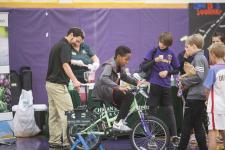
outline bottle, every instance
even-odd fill
[[[175,76],[171,75],[171,86],[176,86],[174,77]]]
[[[68,90],[70,91],[74,90],[74,89],[73,85],[72,80],[70,80],[68,86]]]

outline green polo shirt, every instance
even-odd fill
[[[85,63],[83,64],[89,65],[87,64],[91,64],[94,62],[91,59],[91,57],[95,55],[95,54],[86,43],[82,43],[80,47],[80,51],[78,52],[77,50],[73,49],[72,54],[72,60],[81,60]],[[84,77],[84,72],[88,71],[88,68],[84,67],[77,66],[75,65],[71,65],[72,70],[78,80],[83,83],[85,82]]]

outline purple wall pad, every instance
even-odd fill
[[[128,66],[132,72],[138,69],[139,64],[149,49],[157,45],[158,41],[158,37],[161,32],[168,31],[172,32],[174,37],[174,43],[172,47],[177,54],[184,49],[184,44],[178,40],[183,36],[188,34],[188,9],[26,9],[0,9],[0,11],[9,11],[9,42],[10,68],[18,71],[21,66],[30,66],[33,72],[33,89],[34,103],[39,104],[43,103],[47,104],[47,96],[45,88],[45,80],[48,62],[48,58],[51,47],[64,36],[69,28],[75,26],[83,28],[86,34],[85,40],[96,52],[102,62],[109,58],[114,56],[114,51],[117,46],[123,44],[129,46],[132,50],[132,58]]]

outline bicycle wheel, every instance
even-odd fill
[[[147,134],[144,130],[144,128],[141,122],[141,121],[136,124],[133,130],[131,137],[133,147],[137,150],[162,150],[166,148],[166,147],[169,143],[169,139],[170,139],[168,127],[159,119],[154,117],[150,117],[145,120],[144,123],[147,128],[149,128],[150,134],[151,135],[147,135]]]
[[[80,133],[80,134],[83,138],[89,148],[89,150],[93,150],[98,148],[101,142],[101,136],[99,135],[94,134],[94,133],[92,135],[92,132],[96,131],[95,132],[101,131],[100,130],[100,129],[99,125],[96,125],[95,127],[88,131],[88,134],[81,134],[82,129],[83,130],[89,126],[83,126],[71,125],[73,126],[68,126],[67,131],[67,137],[71,145],[73,145],[76,141],[77,143],[78,138],[77,133]],[[80,150],[84,150],[85,149],[85,145],[84,145],[80,142],[76,145],[76,149]]]

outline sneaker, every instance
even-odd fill
[[[69,150],[70,150],[71,147],[70,144],[66,143],[68,144],[63,144],[64,149]]]
[[[49,148],[63,148],[65,147],[61,144],[57,143],[49,143]]]
[[[191,134],[189,142],[192,144],[196,144],[197,142],[195,136],[195,134]]]
[[[158,147],[155,141],[150,141],[150,143],[149,141],[147,145],[149,149],[157,149]]]
[[[133,130],[125,124],[124,123],[122,119],[118,122],[115,121],[113,124],[113,130],[114,130],[125,132],[129,132]]]
[[[128,124],[125,119],[121,119],[123,123],[123,124],[127,125]]]
[[[173,145],[173,146],[177,147],[179,145],[180,141],[180,137],[176,136],[172,136],[171,138],[171,142]]]

